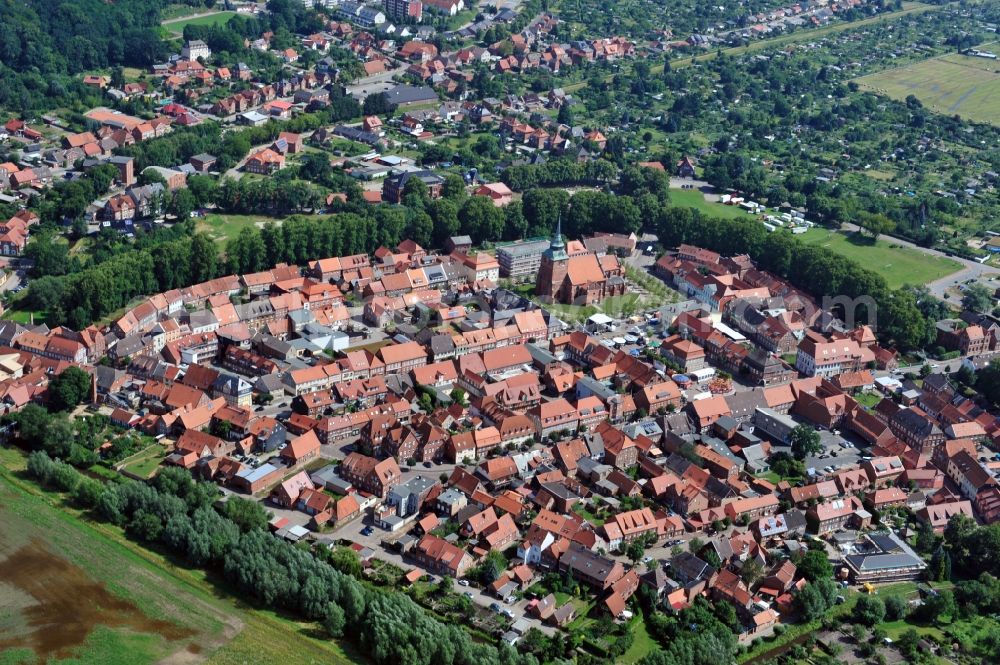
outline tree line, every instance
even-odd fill
[[[687,243],[707,248],[725,255],[749,254],[761,268],[787,280],[794,286],[819,298],[843,296],[861,303],[870,302],[874,307],[862,306],[847,315],[856,317],[854,324],[871,324],[882,340],[906,350],[922,348],[934,338],[933,322],[927,319],[918,307],[912,290],[890,290],[884,278],[854,261],[821,246],[807,244],[785,229],[769,233],[759,221],[744,219],[717,219],[705,216],[697,209],[665,206],[646,225],[657,233],[662,244],[669,247]]]
[[[103,520],[120,527],[134,540],[165,547],[186,559],[191,566],[221,571],[229,583],[268,607],[294,612],[306,619],[321,622],[331,637],[349,636],[378,665],[538,665],[533,655],[520,655],[505,644],[497,646],[475,642],[460,626],[442,624],[401,593],[376,589],[343,572],[308,551],[271,536],[266,529],[266,517],[258,504],[238,497],[230,498],[220,510],[214,507],[219,492],[213,484],[194,481],[188,471],[178,468],[163,469],[151,482],[127,481],[105,484],[85,476],[69,464],[53,459],[41,450],[29,454],[28,471],[40,484],[67,493],[76,504]]]
[[[769,232],[755,220],[710,218],[695,209],[669,205],[669,181],[662,172],[626,167],[614,190],[582,191],[571,197],[562,189],[533,188],[506,208],[495,208],[487,197],[468,196],[459,176],[447,176],[440,199],[431,199],[422,181],[411,177],[404,190],[402,206],[371,206],[358,201],[356,190],[346,203],[334,202],[331,215],[295,216],[260,229],[249,226],[227,244],[225,263],[220,263],[214,244],[188,226],[187,234],[136,252],[123,252],[74,274],[37,280],[28,289],[27,305],[50,312],[51,322],[86,325],[125,305],[133,298],[214,278],[221,264],[234,273],[255,272],[281,262],[303,263],[328,256],[371,253],[380,246],[394,246],[407,237],[425,246],[440,246],[452,235],[468,233],[477,244],[549,234],[561,218],[568,236],[578,237],[600,231],[628,232],[653,231],[667,248],[688,242],[727,255],[750,254],[760,267],[788,280],[794,286],[816,296],[843,296],[873,305],[842,313],[874,326],[882,339],[905,349],[921,348],[933,339],[933,324],[920,309],[913,290],[891,290],[881,276],[823,247],[807,244],[786,231]],[[301,196],[295,205],[309,209],[319,205],[319,192],[309,186],[281,188],[256,184],[241,186],[225,179],[220,187],[207,189],[199,196],[213,196],[222,206],[253,213],[259,211],[240,203],[240,193],[256,192],[257,200],[271,211],[278,201],[288,207],[291,195]]]
[[[46,321],[52,324],[66,324],[78,330],[126,306],[135,298],[190,285],[217,277],[219,261],[218,250],[213,241],[204,234],[194,234],[166,241],[149,248],[142,248],[117,254],[104,261],[66,275],[50,275],[33,280],[23,301],[26,307],[46,312]]]

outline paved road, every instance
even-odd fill
[[[0,285],[0,292],[13,291],[19,287],[22,282],[27,282],[26,275],[26,271],[23,269],[17,269],[10,273],[10,274]],[[0,275],[0,279],[2,279],[4,275]]]

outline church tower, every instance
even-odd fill
[[[558,293],[563,283],[567,272],[568,256],[561,232],[561,216],[557,222],[557,227],[551,241],[548,249],[543,252],[536,283],[536,294],[545,302],[558,302]]]

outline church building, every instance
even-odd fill
[[[543,253],[536,283],[536,294],[545,302],[578,305],[591,305],[609,297],[624,294],[626,285],[624,278],[624,271],[616,256],[609,254],[601,256],[586,250],[579,242],[579,251],[568,252],[561,233],[561,220],[548,249]]]

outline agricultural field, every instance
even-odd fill
[[[906,284],[924,284],[937,280],[961,269],[961,264],[950,258],[931,256],[912,248],[898,246],[888,239],[880,239],[873,244],[867,238],[859,239],[855,236],[819,228],[814,228],[799,237],[805,242],[822,246],[856,261],[861,265],[883,276],[886,280],[890,288],[898,288]]]
[[[188,25],[205,26],[212,26],[226,23],[233,17],[239,15],[234,11],[222,11],[215,13],[206,15],[196,16],[189,18],[185,17],[167,20],[162,23],[163,27],[170,32],[182,36],[184,28]]]
[[[0,665],[33,665],[40,662],[61,665],[125,665],[209,663],[220,665],[286,663],[288,653],[295,653],[300,662],[342,665],[365,661],[359,655],[345,652],[337,643],[313,636],[322,633],[316,625],[289,620],[272,612],[254,610],[226,595],[224,584],[211,582],[202,572],[178,567],[169,559],[125,540],[120,531],[89,519],[21,477],[25,459],[18,451],[0,450],[0,576]]]
[[[856,80],[859,85],[868,90],[900,100],[912,94],[927,108],[943,115],[956,115],[971,120],[1000,126],[1000,61],[956,54],[950,54],[901,67],[865,76]]]

